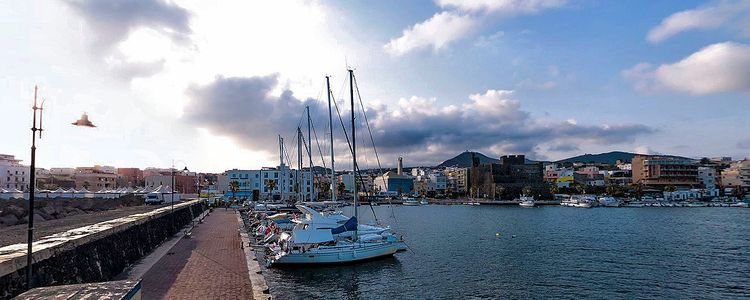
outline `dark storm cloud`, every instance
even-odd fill
[[[263,150],[271,152],[278,150],[277,135],[281,134],[291,138],[295,133],[305,106],[312,103],[312,98],[303,101],[295,97],[290,90],[285,90],[279,97],[269,94],[277,84],[277,75],[246,78],[231,77],[227,78],[219,76],[212,82],[203,86],[192,86],[186,91],[189,101],[185,110],[185,118],[192,123],[200,127],[204,127],[215,133],[233,137],[246,147],[255,150]],[[316,116],[315,119],[320,120],[321,116]]]
[[[159,71],[164,66],[162,61],[133,63],[122,61],[120,52],[115,48],[119,43],[127,39],[131,32],[139,28],[149,28],[169,38],[176,44],[186,45],[190,43],[189,36],[192,32],[189,25],[190,12],[170,1],[158,0],[63,0],[84,19],[90,34],[90,51],[95,60],[107,62],[114,59],[119,66],[108,68],[118,76],[129,79],[135,77],[149,76]],[[135,66],[125,66],[131,63]],[[148,67],[147,71],[142,70]]]
[[[381,160],[387,165],[393,165],[397,156],[404,156],[409,165],[426,165],[438,163],[464,150],[478,150],[494,156],[514,153],[527,154],[531,158],[544,156],[539,151],[541,145],[551,145],[559,151],[565,147],[571,151],[576,150],[579,145],[592,144],[607,145],[634,141],[635,136],[655,132],[652,128],[637,124],[607,125],[581,125],[569,122],[545,122],[531,117],[530,113],[521,110],[520,102],[512,98],[512,92],[490,90],[485,93],[469,96],[469,101],[457,106],[438,107],[435,100],[417,97],[401,100],[394,108],[383,105],[368,107],[367,113]],[[190,100],[186,109],[187,120],[221,135],[231,136],[247,148],[274,153],[277,149],[276,134],[293,134],[306,105],[310,105],[320,134],[327,121],[327,108],[323,108],[323,103],[309,99],[302,101],[294,97],[291,91],[287,90],[277,97],[270,94],[277,85],[277,75],[261,77],[241,78],[217,77],[215,81],[203,86],[193,86],[186,92]],[[363,156],[368,154],[369,137],[366,133],[363,118],[359,117],[358,145],[362,145]],[[345,141],[340,133],[338,120],[335,119],[337,142],[340,148],[346,149]],[[341,113],[348,114],[348,110]]]

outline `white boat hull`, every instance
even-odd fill
[[[346,245],[328,246],[323,246],[312,249],[305,252],[297,252],[280,254],[270,261],[271,265],[298,264],[335,264],[348,263],[378,258],[392,255],[406,246],[401,242],[378,242],[374,243],[359,243]]]

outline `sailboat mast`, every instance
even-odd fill
[[[279,136],[278,134],[279,144],[279,156],[280,160],[279,169],[279,175],[280,179],[279,183],[280,195],[280,199],[283,203],[284,201],[284,182],[285,180],[283,152],[284,153],[283,139],[280,134]]]
[[[326,80],[328,97],[329,122],[330,136],[330,144],[331,166],[331,200],[336,203],[336,179],[334,157],[334,144],[333,129],[332,120],[331,99],[330,80],[330,76],[326,76]]]
[[[354,216],[358,221],[357,197],[358,199],[357,186],[357,172],[356,149],[355,117],[354,95],[353,86],[353,69],[348,69],[349,74],[351,103],[351,124],[352,146],[352,157],[353,167],[354,181],[353,188],[354,202],[353,200],[354,208]],[[357,230],[355,228],[354,233],[354,240],[356,241],[358,238]]]
[[[298,160],[297,181],[298,193],[297,198],[298,196],[298,202],[304,202],[303,185],[304,182],[301,177],[303,175],[302,168],[302,135],[300,127],[297,127],[297,146]]]
[[[309,106],[306,106],[308,123],[308,138],[307,140],[308,144],[307,151],[308,149],[309,163],[309,179],[311,183],[310,201],[314,201],[314,187],[313,170],[312,172],[313,167],[312,156],[311,133],[311,120]]]

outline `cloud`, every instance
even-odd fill
[[[300,115],[303,111],[305,106],[312,104],[312,99],[303,100],[296,98],[290,90],[284,90],[280,96],[275,96],[270,93],[278,84],[278,75],[245,78],[241,77],[225,77],[219,76],[212,82],[204,86],[193,85],[185,92],[190,102],[186,103],[184,118],[195,126],[206,128],[215,134],[232,137],[246,147],[253,150],[262,150],[273,152],[277,147],[277,134],[289,134],[295,132],[300,120]]]
[[[383,48],[391,55],[398,56],[405,54],[411,51],[426,48],[432,48],[434,52],[442,49],[450,43],[454,41],[462,38],[478,27],[478,20],[468,15],[456,14],[452,12],[443,11],[434,15],[429,19],[404,30],[401,37],[395,39],[391,39]]]
[[[623,77],[633,82],[636,89],[643,91],[656,91],[666,89],[698,95],[735,91],[750,91],[750,45],[741,44],[732,42],[725,42],[710,45],[673,64],[664,64],[655,68],[651,65],[646,63],[640,63],[629,69],[622,72]]]
[[[389,164],[398,156],[405,156],[410,163],[428,165],[467,149],[483,151],[494,156],[511,153],[524,153],[532,157],[541,155],[538,151],[543,144],[559,145],[564,144],[572,145],[633,143],[635,136],[655,132],[652,128],[640,124],[584,125],[561,121],[552,121],[532,118],[529,112],[522,110],[520,101],[516,100],[512,91],[502,90],[487,90],[486,92],[469,95],[467,101],[459,105],[437,106],[437,99],[414,96],[400,99],[395,106],[378,105],[366,107],[373,136],[382,162]],[[322,109],[320,101],[296,99],[290,90],[283,91],[279,97],[271,94],[278,86],[277,74],[263,77],[217,77],[213,82],[200,86],[192,86],[185,92],[189,99],[185,113],[185,121],[207,129],[216,134],[232,137],[245,147],[270,153],[277,151],[276,134],[288,135],[294,132],[305,106],[309,104],[318,128],[325,128],[327,109]],[[374,157],[368,148],[369,142],[363,122],[364,118],[358,117],[362,156]],[[346,143],[339,131],[335,135],[338,155],[345,155]]]
[[[741,149],[750,149],[750,138],[742,140],[741,140],[737,143],[737,147]]]
[[[394,56],[400,56],[411,52],[431,48],[435,53],[454,42],[469,36],[482,27],[486,20],[495,17],[506,17],[527,14],[534,14],[546,9],[556,8],[565,4],[565,0],[480,0],[474,1],[438,0],[437,3],[443,10],[435,14],[429,19],[414,25],[404,30],[400,37],[391,39],[384,47],[385,51]],[[479,45],[487,45],[486,41],[482,41]]]
[[[139,1],[117,0],[68,0],[64,2],[83,18],[87,26],[87,37],[89,37],[89,49],[93,58],[105,63],[107,69],[111,71],[118,77],[129,79],[136,77],[146,77],[154,74],[162,69],[165,62],[161,59],[146,61],[136,61],[126,58],[127,54],[117,47],[138,29],[146,28],[178,45],[189,45],[191,30],[189,23],[191,14],[185,9],[169,1],[161,0],[145,0]]]
[[[648,32],[647,40],[653,43],[657,43],[667,39],[679,33],[691,30],[706,30],[722,28],[738,33],[741,37],[750,37],[750,2],[742,0],[736,1],[716,1],[709,5],[694,9],[675,13],[666,18],[657,26]]]
[[[458,0],[436,0],[437,4],[443,8],[455,8],[462,11],[469,12],[481,12],[500,13],[508,15],[519,14],[531,14],[540,12],[541,10],[560,7],[567,2],[564,0],[476,0],[472,1]]]
[[[633,150],[636,154],[653,155],[657,155],[661,153],[655,151],[649,147],[644,145],[642,145],[637,147]]]

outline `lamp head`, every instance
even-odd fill
[[[70,124],[77,126],[92,127],[92,128],[96,127],[89,119],[87,114],[85,113],[83,113],[80,119]]]

